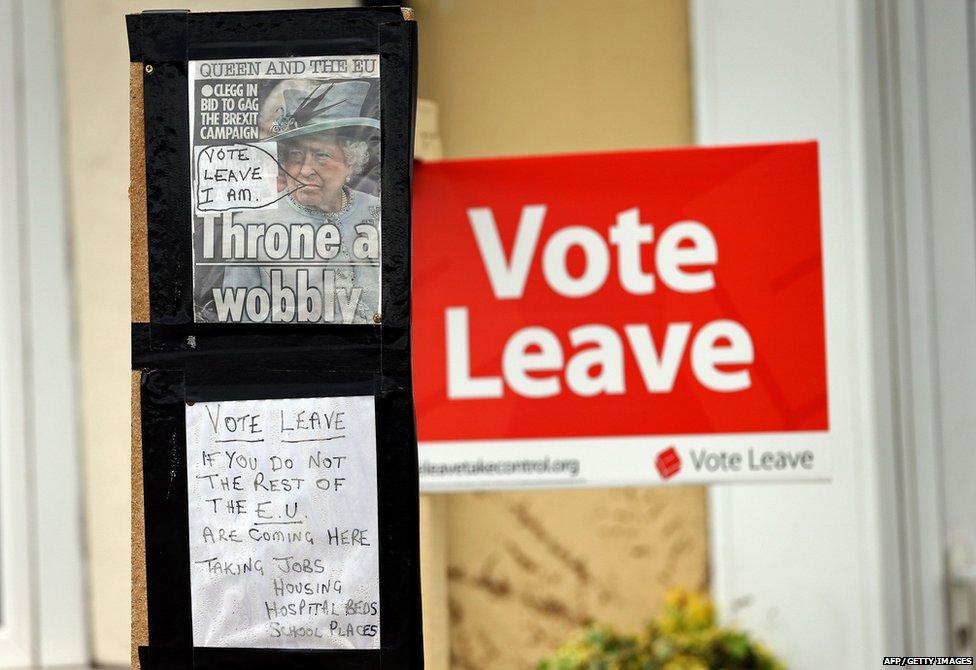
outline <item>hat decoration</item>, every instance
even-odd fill
[[[370,89],[370,82],[357,80],[351,81],[289,80],[276,87],[266,99],[265,106],[273,106],[265,112],[271,122],[267,130],[270,140],[278,141],[313,133],[335,130],[348,130],[358,134],[370,129],[377,130],[380,126],[378,119],[362,115],[362,108]]]

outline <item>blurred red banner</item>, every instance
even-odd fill
[[[817,145],[806,143],[418,163],[415,176],[413,261],[414,375],[420,442],[827,431],[828,417]]]

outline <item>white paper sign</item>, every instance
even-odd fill
[[[374,649],[380,646],[378,539],[374,401],[373,396],[206,402],[186,406],[187,450],[193,646],[324,649]]]

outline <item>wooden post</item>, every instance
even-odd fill
[[[424,628],[425,666],[427,670],[450,670],[450,636],[449,591],[447,570],[449,554],[448,515],[449,497],[444,495],[422,495],[420,508],[422,605]]]

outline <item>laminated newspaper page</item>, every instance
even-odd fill
[[[369,324],[381,322],[381,222],[380,61],[378,55],[191,61],[189,78],[194,305],[194,321],[208,323],[304,323]]]

